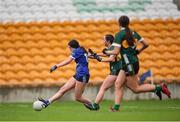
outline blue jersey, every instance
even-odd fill
[[[89,74],[88,63],[88,58],[86,53],[84,49],[80,47],[76,49],[72,52],[71,56],[75,61],[77,65],[76,66],[76,74],[81,75],[85,75]]]

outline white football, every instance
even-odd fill
[[[41,101],[35,101],[33,104],[33,109],[36,111],[40,111],[45,107],[43,102]]]

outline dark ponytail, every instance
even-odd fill
[[[125,39],[126,39],[129,46],[133,46],[135,41],[134,40],[132,33],[132,32],[129,28],[129,22],[130,22],[128,17],[126,16],[121,16],[119,19],[119,24],[120,26],[125,28],[126,34]]]
[[[134,40],[133,36],[132,35],[132,31],[128,28],[130,27],[126,27],[125,29],[126,33],[126,39],[129,46],[133,46],[135,41]]]
[[[87,50],[83,47],[82,46],[79,48],[83,49],[86,54],[88,54]]]

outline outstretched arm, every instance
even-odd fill
[[[109,57],[103,53],[97,53],[98,56],[105,57]]]
[[[60,63],[55,65],[51,67],[50,72],[52,72],[58,68],[59,67],[61,67],[67,65],[73,61],[73,58],[71,56],[69,57],[65,60],[61,62]]]
[[[61,62],[58,64],[56,64],[57,67],[61,67],[67,65],[73,61],[73,58],[71,56],[69,57],[65,60]]]
[[[118,55],[120,52],[120,47],[117,46],[116,45],[112,51],[105,51],[104,53],[108,54],[109,55]]]
[[[100,61],[103,62],[114,62],[116,57],[116,55],[112,55],[108,58],[104,58]]]
[[[100,62],[114,62],[116,57],[116,55],[112,55],[107,58],[101,58],[101,57],[97,55],[93,57],[95,58],[93,59],[95,59]]]

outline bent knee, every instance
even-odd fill
[[[134,88],[133,87],[132,91],[137,94],[141,92],[140,91],[138,87]]]

